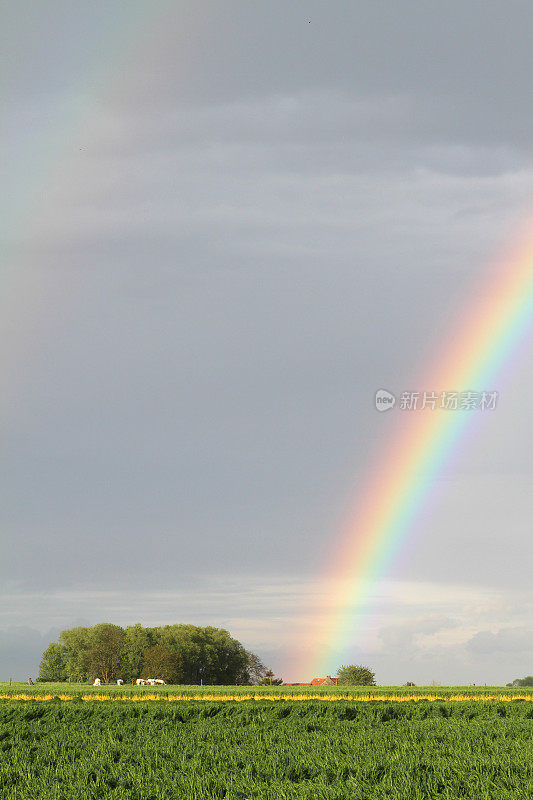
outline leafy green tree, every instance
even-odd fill
[[[92,629],[88,627],[75,627],[77,628],[67,629],[61,632],[59,640],[64,649],[67,669],[67,678],[74,682],[84,682],[88,680],[87,667],[87,655],[92,645],[91,636]]]
[[[158,629],[157,642],[171,652],[179,652],[182,658],[183,679],[184,683],[191,684],[227,685],[236,683],[247,664],[246,651],[241,643],[231,637],[227,631],[209,626],[205,627],[190,625],[171,625]]]
[[[269,669],[265,673],[263,677],[259,683],[259,685],[280,685],[284,682],[282,678],[276,678],[273,671]]]
[[[119,626],[108,623],[102,623],[93,627],[78,627],[62,631],[58,642],[63,649],[66,667],[66,677],[75,682],[84,682],[99,676],[105,683],[118,677],[131,682],[145,673],[148,666],[152,666],[151,672],[157,671],[154,666],[164,667],[172,680],[190,684],[226,685],[249,681],[255,669],[255,680],[265,668],[257,657],[251,659],[242,644],[223,629],[190,625],[170,625],[153,628],[144,628],[139,624],[123,629]],[[151,650],[157,645],[173,656],[171,664],[160,651]],[[143,664],[148,652],[149,658],[159,658],[158,663]]]
[[[143,660],[142,677],[146,678],[150,677],[163,679],[167,684],[178,684],[183,683],[183,666],[181,656],[179,652],[170,652],[158,644],[145,650]]]
[[[521,679],[516,679],[511,683],[507,684],[508,687],[533,687],[533,676],[527,676]]]
[[[208,627],[204,629],[206,644],[206,676],[203,683],[225,685],[237,683],[239,674],[248,662],[248,657],[245,649],[239,641],[231,637],[229,633],[224,629]]]
[[[67,666],[64,647],[58,643],[51,643],[44,652],[40,663],[39,674],[37,680],[41,682],[61,682],[67,680]]]
[[[124,635],[123,629],[119,626],[108,623],[102,623],[91,628],[91,646],[86,655],[86,669],[90,678],[100,677],[106,683],[116,679],[119,675],[120,670]]]
[[[367,667],[359,665],[342,665],[337,672],[338,685],[364,686],[370,686],[375,685],[375,673]]]
[[[259,657],[254,653],[250,651],[246,651],[247,662],[237,677],[237,683],[244,685],[259,685],[264,677],[267,669]]]
[[[125,627],[121,660],[121,670],[122,678],[129,683],[141,676],[143,665],[143,659],[145,651],[154,646],[157,640],[157,628],[143,628],[138,622],[136,625]]]

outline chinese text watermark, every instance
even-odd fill
[[[394,394],[384,389],[379,389],[375,394],[375,408],[381,412],[390,410],[397,404],[399,409],[403,411],[444,409],[442,410],[483,411],[494,410],[497,406],[499,395],[498,391],[442,391],[438,392],[430,391],[405,391],[400,393],[398,402]]]

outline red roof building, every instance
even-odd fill
[[[283,683],[282,686],[332,686],[338,684],[338,679],[327,676],[323,678],[314,678],[311,682],[303,683]]]

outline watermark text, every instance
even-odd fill
[[[495,410],[498,403],[499,395],[498,391],[442,391],[438,392],[432,391],[404,391],[399,394],[399,399],[391,392],[385,389],[378,389],[375,394],[375,408],[381,412],[390,410],[397,405],[400,411],[433,410],[439,409],[451,411],[455,410],[470,411],[486,411]]]

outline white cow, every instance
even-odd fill
[[[137,686],[141,686],[146,684],[146,682],[144,679],[140,678],[139,678],[137,679],[136,680],[136,684]]]
[[[146,684],[151,685],[149,686],[154,686],[156,682],[155,679],[149,678],[146,679]]]
[[[124,682],[122,679],[117,679],[117,685],[122,686]]]
[[[166,685],[164,680],[160,679],[155,679],[154,682],[155,684],[160,685]]]
[[[93,685],[94,686],[101,686],[101,680],[99,678],[95,678]]]

